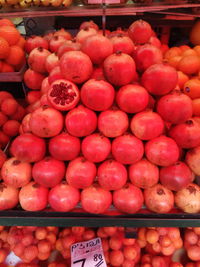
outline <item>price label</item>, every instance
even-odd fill
[[[120,0],[104,0],[104,3],[103,0],[88,0],[88,3],[91,4],[104,4],[102,3],[109,4],[119,4],[120,2]]]
[[[71,267],[107,267],[102,247],[101,240],[100,238],[96,238],[91,240],[74,244],[71,247]]]

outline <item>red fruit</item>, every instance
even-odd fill
[[[113,138],[121,135],[126,132],[127,129],[129,124],[128,117],[126,113],[118,109],[111,109],[101,112],[98,118],[98,127],[99,131],[105,135],[106,137],[110,137]]]
[[[120,51],[123,53],[127,54],[132,55],[133,52],[135,47],[132,41],[128,36],[124,36],[124,35],[119,33],[119,34],[115,35],[117,36],[112,36],[110,39],[111,43],[112,41],[113,47],[113,51],[114,53]]]
[[[24,74],[24,82],[27,87],[33,90],[40,90],[43,79],[44,81],[45,76],[39,73],[34,71],[35,70],[28,69]]]
[[[107,57],[113,53],[113,46],[112,42],[106,37],[98,34],[89,37],[83,41],[81,48],[81,51],[88,55],[90,58],[93,64],[101,64]]]
[[[97,30],[99,29],[98,25],[95,23],[93,22],[95,21],[89,20],[91,21],[86,21],[82,22],[79,28],[79,30],[87,28],[93,28]]]
[[[57,53],[58,50],[60,46],[64,44],[66,41],[65,37],[61,36],[53,36],[50,41],[49,44],[49,50],[53,53]]]
[[[6,124],[6,122],[8,119],[8,117],[0,111],[0,126],[2,126],[5,122]]]
[[[12,115],[12,119],[19,121],[20,121],[24,118],[25,114],[25,110],[22,106],[18,105],[17,112],[16,110],[15,114]]]
[[[199,122],[194,119],[191,118],[184,123],[176,125],[171,127],[169,132],[169,136],[175,140],[178,145],[182,148],[193,148],[200,145],[200,126]]]
[[[26,134],[20,134],[22,135],[16,137],[12,143],[10,149],[10,153],[19,160],[27,162],[35,162],[41,160],[44,156],[46,151],[46,147],[44,139],[38,137],[34,135],[29,133],[24,133]]]
[[[25,50],[28,54],[35,48],[41,47],[48,50],[48,42],[43,38],[39,36],[31,36],[33,37],[29,37],[26,41],[24,49],[25,49]]]
[[[145,148],[145,152],[148,160],[153,163],[160,166],[169,166],[173,164],[178,160],[179,156],[179,149],[175,141],[172,139],[168,137],[164,136],[160,136],[158,137],[153,139],[147,142]]]
[[[28,64],[30,68],[36,72],[43,74],[47,72],[46,65],[45,66],[46,62],[48,56],[52,54],[48,51],[48,50],[41,47],[38,48],[34,48],[29,55],[28,60]]]
[[[65,38],[67,40],[71,40],[72,38],[71,34],[63,28],[61,28],[61,29],[56,31],[54,34],[54,36],[61,36]]]
[[[124,260],[124,256],[122,251],[120,250],[113,250],[112,252],[111,250],[109,257],[111,265],[112,266],[121,266],[123,264]]]
[[[19,161],[21,160],[18,160],[14,157],[12,157],[4,162],[4,163],[1,170],[1,177],[6,184],[13,187],[18,188],[24,186],[30,182],[31,178],[31,172],[32,168],[30,163]]]
[[[143,72],[152,65],[162,63],[163,57],[161,50],[155,46],[154,46],[150,44],[144,44],[146,45],[138,46],[134,54],[134,58],[136,65],[137,70],[141,72]]]
[[[164,127],[164,122],[160,116],[156,113],[151,111],[152,110],[146,110],[148,111],[144,111],[137,114],[132,118],[130,126],[131,130],[136,137],[143,140],[150,140],[159,136],[163,133]]]
[[[90,186],[93,182],[96,176],[96,168],[95,164],[89,161],[88,161],[83,157],[79,157],[69,162],[66,173],[66,179],[69,185],[70,185],[78,189],[83,189]]]
[[[7,62],[2,62],[2,66],[1,71],[2,73],[9,72],[15,72],[15,71],[14,67],[9,64],[5,63]]]
[[[152,259],[152,267],[168,267],[168,265],[165,258],[164,258],[160,256],[154,256]]]
[[[45,68],[48,73],[50,73],[55,67],[59,66],[59,60],[58,56],[54,53],[51,53],[53,54],[48,55],[45,62]]]
[[[152,34],[152,29],[150,25],[150,24],[145,21],[141,20],[137,20],[134,22],[129,26],[128,33],[129,36],[135,44],[144,44],[148,42]]]
[[[10,92],[4,91],[0,91],[0,106],[4,99],[5,100],[7,98],[13,98],[12,94],[8,93]]]
[[[24,210],[31,211],[38,211],[42,210],[46,207],[48,198],[48,189],[34,182],[31,182],[29,183],[23,187],[21,189],[19,193],[19,201],[21,206]]]
[[[73,209],[78,204],[80,197],[80,195],[79,190],[67,184],[65,183],[67,182],[61,182],[63,183],[59,184],[50,190],[48,200],[51,207],[56,211],[63,212],[67,212]]]
[[[175,193],[175,202],[176,206],[184,212],[189,213],[199,213],[200,211],[200,187],[196,184],[191,183],[184,188]]]
[[[105,190],[98,185],[96,184],[94,184],[89,187],[84,189],[83,190],[81,193],[81,202],[83,209],[87,212],[97,214],[101,214],[105,212],[110,206],[112,202],[112,195],[109,191]]]
[[[85,27],[85,28],[80,29],[76,36],[76,41],[82,44],[87,38],[93,35],[96,35],[97,34],[97,30],[94,28],[89,27]]]
[[[182,123],[189,119],[192,115],[192,101],[189,97],[178,90],[175,90],[171,92],[171,93],[160,98],[157,103],[157,111],[163,119],[164,120],[171,123],[176,124]]]
[[[84,84],[81,89],[81,99],[84,105],[93,110],[98,111],[103,111],[108,109],[112,106],[114,99],[115,95],[115,91],[112,85],[107,82],[103,80],[97,80],[91,79],[84,83]]]
[[[129,183],[127,183],[124,187],[118,190],[114,191],[113,196],[113,203],[116,208],[122,212],[132,214],[130,213],[135,213],[141,209],[144,201],[143,195],[141,190],[137,187]]]
[[[36,162],[33,166],[32,172],[32,176],[36,183],[37,183],[44,187],[53,187],[60,183],[64,177],[65,173],[65,164],[61,161],[58,160],[51,157],[45,157],[40,161]]]
[[[171,190],[177,191],[182,189],[186,187],[192,180],[192,173],[191,171],[185,163],[179,161],[172,165],[167,167],[164,167],[160,169],[160,182],[167,188]]]
[[[91,110],[81,105],[79,105],[79,106],[69,111],[66,116],[65,120],[65,124],[66,128],[69,133],[70,134],[77,137],[81,137],[89,135],[94,132],[97,126],[97,117],[95,113]]]
[[[59,66],[58,66],[54,68],[50,73],[48,77],[49,86],[50,85],[54,82],[54,81],[62,79],[64,79],[64,77],[61,72],[61,70]]]
[[[149,92],[150,93],[154,95],[164,95],[168,93],[176,87],[178,80],[178,75],[176,69],[166,64],[154,64],[147,68],[143,74],[141,80],[142,84]]]
[[[61,58],[64,53],[70,51],[79,51],[81,48],[81,44],[74,39],[70,40],[68,40],[63,44],[60,46],[57,52],[58,59],[59,58]]]
[[[190,246],[187,250],[187,254],[190,259],[194,261],[200,261],[200,247],[196,245],[194,246]],[[198,266],[196,265],[195,265],[196,267]]]
[[[51,156],[58,160],[66,161],[75,159],[79,154],[80,152],[80,139],[76,137],[72,136],[67,133],[64,132],[50,139],[49,144],[49,152]]]
[[[140,188],[145,189],[151,187],[159,182],[159,171],[158,167],[150,162],[146,159],[143,159],[133,164],[129,167],[129,178],[132,184]]]
[[[151,36],[148,42],[150,44],[155,46],[160,49],[161,49],[161,41],[155,36]],[[161,51],[162,53],[162,50]]]
[[[121,51],[119,51],[114,54],[111,55],[106,58],[103,64],[104,72],[106,79],[112,84],[118,86],[122,86],[128,84],[133,81],[133,77],[135,76],[136,70],[135,63],[131,56],[128,55],[120,52]]]
[[[87,136],[83,139],[81,148],[83,154],[86,159],[92,162],[100,162],[105,160],[109,155],[111,151],[111,143],[109,139],[103,135],[99,133],[95,133],[88,136]]]
[[[194,173],[195,174],[199,176],[200,176],[200,146],[198,146],[194,148],[189,150],[186,154],[186,158],[185,156],[186,162],[187,164]]]
[[[125,184],[127,180],[127,171],[124,165],[116,161],[111,159],[112,160],[107,160],[102,163],[101,164],[98,169],[97,175],[98,179],[98,182],[103,189],[108,190],[117,190],[123,187]]]
[[[63,128],[63,118],[62,114],[58,111],[52,108],[47,106],[43,106],[35,110],[31,115],[30,122],[29,121],[30,128],[32,133],[40,137],[46,138],[55,136],[59,134]]]
[[[158,213],[168,213],[174,206],[174,196],[172,192],[165,187],[159,184],[157,184],[152,187],[148,188],[144,190],[144,196],[145,204],[149,210]]]
[[[8,98],[4,100],[3,101],[1,104],[1,111],[6,115],[11,116],[16,112],[19,105],[18,104],[16,100],[12,98]]]
[[[41,95],[46,94],[47,94],[48,90],[49,90],[50,86],[48,79],[48,77],[46,77],[42,82],[41,86],[41,90],[40,91]]]
[[[73,83],[69,81],[62,79],[54,81],[50,86],[50,88],[48,91],[48,95],[47,93],[48,99],[53,107],[58,110],[65,111],[69,110],[75,107],[79,101],[79,91],[76,85]]]
[[[6,160],[7,157],[5,153],[0,149],[0,167],[1,169],[3,165]]]
[[[0,147],[5,147],[8,143],[10,141],[10,137],[7,136],[4,132],[0,131]]]
[[[3,125],[2,129],[5,134],[12,137],[17,135],[19,132],[20,123],[18,121],[14,120],[9,120]]]
[[[15,188],[11,186],[4,184],[6,183],[1,183],[0,186],[0,210],[8,210],[14,208],[18,203],[19,197],[19,193],[18,189]]]
[[[106,80],[106,79],[103,72],[103,68],[101,67],[95,67],[93,70],[92,74],[90,78],[90,79],[101,80]]]
[[[124,164],[132,164],[138,161],[143,157],[144,151],[144,147],[142,141],[137,138],[131,134],[127,133],[114,139],[112,143],[112,154],[115,159],[116,160],[121,163]]]
[[[60,64],[61,72],[66,79],[78,84],[82,83],[89,79],[92,73],[93,68],[92,63],[90,59],[87,55],[80,51],[69,51],[65,53],[64,53],[61,59],[60,60]]]
[[[120,109],[128,113],[136,113],[142,111],[147,107],[149,100],[149,95],[145,88],[139,85],[135,84],[129,84],[120,88],[117,93],[116,98],[117,105],[118,105]]]
[[[30,122],[31,114],[32,113],[27,114],[23,119],[21,125],[22,129],[24,133],[30,133],[31,132],[29,122]]]

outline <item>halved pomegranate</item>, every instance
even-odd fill
[[[54,107],[59,110],[65,111],[74,108],[77,104],[79,100],[80,96],[79,95],[79,91],[76,85],[73,83],[67,80],[63,79],[59,79],[52,83],[48,92],[48,99],[52,105]]]

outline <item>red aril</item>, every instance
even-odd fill
[[[38,137],[34,135],[29,133],[24,133],[26,134],[22,134],[16,137],[12,143],[10,149],[10,153],[19,160],[27,162],[35,162],[40,160],[44,157],[46,150],[46,145],[44,139]]]
[[[103,162],[98,168],[97,174],[98,180],[98,182],[103,189],[108,190],[117,190],[123,187],[125,184],[127,180],[127,171],[124,165],[114,160],[110,159]]]
[[[112,143],[112,154],[115,159],[116,160],[121,163],[124,164],[132,164],[142,159],[144,152],[144,147],[142,141],[136,137],[129,133],[125,133],[125,134],[114,139]]]
[[[97,34],[97,30],[95,28],[91,27],[87,27],[80,29],[76,36],[76,41],[82,44],[87,38],[93,35],[96,35]]]
[[[135,74],[136,72],[136,68],[135,63],[131,56],[130,56],[119,51],[111,55],[106,58],[103,64],[104,73],[107,80],[112,84],[116,86],[122,86],[131,83],[134,79]]]
[[[21,189],[19,193],[19,202],[21,206],[24,210],[31,211],[38,211],[42,210],[46,207],[48,198],[48,189],[34,182],[31,182],[29,183],[23,187]]]
[[[129,183],[128,182],[125,186],[118,190],[114,191],[113,196],[113,203],[116,208],[122,212],[132,214],[130,213],[135,213],[141,209],[144,201],[143,195],[141,189]]]
[[[50,86],[54,81],[62,79],[64,79],[64,77],[61,72],[60,66],[58,66],[54,68],[50,73],[48,77],[48,82]]]
[[[66,128],[69,133],[70,134],[77,137],[81,137],[89,135],[94,132],[97,126],[97,117],[94,111],[91,110],[87,108],[82,105],[79,105],[79,106],[69,111],[66,116],[65,120],[65,124]]]
[[[89,79],[92,73],[93,69],[92,63],[90,59],[87,55],[80,51],[69,51],[64,53],[60,60],[60,64],[61,72],[66,79],[78,84],[82,83]]]
[[[45,49],[48,49],[48,42],[43,38],[39,36],[33,36],[29,37],[26,41],[24,49],[25,49],[25,50],[28,54],[35,48],[41,47]]]
[[[154,95],[164,95],[168,93],[176,87],[178,80],[178,75],[176,69],[166,64],[154,64],[147,68],[143,74],[141,79],[142,85],[146,88],[148,92]]]
[[[59,58],[61,58],[64,53],[70,51],[77,51],[81,49],[81,44],[74,39],[70,40],[68,40],[63,44],[60,46],[57,52],[58,59]]]
[[[96,133],[89,135],[84,138],[81,145],[81,149],[83,154],[86,159],[92,162],[100,162],[105,160],[109,155],[111,151],[111,143],[109,139],[103,135],[99,133]]]
[[[200,146],[198,146],[194,148],[189,150],[190,151],[187,151],[185,159],[187,164],[194,173],[195,174],[199,176],[200,176]]]
[[[111,137],[112,138],[122,135],[128,128],[129,123],[127,114],[124,112],[118,109],[114,109],[111,109],[101,112],[98,118],[98,127],[99,131],[107,137]]]
[[[32,168],[30,163],[26,162],[21,162],[23,161],[18,160],[14,157],[11,158],[5,161],[1,169],[1,177],[6,184],[16,188],[19,188],[29,183],[31,179],[31,172]]]
[[[152,29],[149,23],[145,21],[141,20],[137,20],[134,22],[129,26],[128,33],[129,36],[135,44],[142,44],[147,43],[152,35]]]
[[[161,166],[169,166],[173,164],[178,160],[179,156],[179,148],[174,140],[168,137],[164,136],[160,136],[158,137],[153,139],[147,142],[145,147],[145,151],[147,159],[154,164]]]
[[[68,40],[72,39],[72,35],[67,31],[63,28],[61,28],[61,29],[56,31],[54,34],[54,36],[61,36],[65,38],[67,40]]]
[[[67,167],[66,174],[66,179],[69,185],[73,186],[75,188],[79,189],[83,189],[90,186],[93,182],[96,176],[96,167],[94,163],[89,161],[83,157],[79,157],[75,159],[71,161],[70,161]]]
[[[42,82],[43,81],[45,77],[44,75],[37,72],[31,69],[28,69],[24,74],[24,82],[27,87],[33,90],[40,90]]]
[[[113,51],[114,53],[120,51],[123,53],[127,54],[132,55],[133,52],[135,47],[133,42],[132,41],[128,36],[124,36],[124,35],[119,33],[115,36],[109,37],[111,42],[112,42],[113,46]]]
[[[51,188],[59,184],[64,177],[65,173],[65,165],[63,162],[48,156],[48,157],[43,158],[42,160],[37,162],[33,165],[32,172],[32,176],[35,182],[41,185],[42,186],[49,188],[50,187]]]
[[[137,114],[132,118],[130,126],[132,133],[137,137],[142,140],[150,140],[159,136],[163,133],[164,129],[164,122],[160,116],[160,115],[150,110],[146,110],[148,111],[144,111]]]
[[[61,36],[53,36],[50,41],[49,44],[49,50],[53,53],[57,53],[58,50],[60,46],[64,44],[66,41],[65,37]]]
[[[65,183],[67,182],[61,182],[63,183],[59,184],[50,190],[48,198],[49,203],[52,208],[56,211],[63,212],[67,212],[73,209],[78,204],[80,197],[80,195],[79,190],[67,184]]]
[[[149,100],[149,95],[145,88],[137,84],[127,84],[129,85],[122,86],[118,91],[116,97],[116,102],[120,109],[128,113],[136,113],[142,111],[147,107]]]
[[[157,166],[151,163],[151,162],[144,158],[137,162],[133,164],[129,167],[129,178],[132,184],[140,188],[145,189],[153,186],[154,185],[158,183],[159,179],[159,170]]]
[[[19,193],[18,189],[15,188],[11,186],[4,184],[6,183],[1,183],[0,186],[0,210],[8,210],[14,208],[16,206],[17,206],[19,199]]]
[[[112,202],[112,195],[110,191],[105,190],[98,185],[96,184],[94,184],[82,190],[81,195],[81,202],[83,209],[87,212],[97,214],[101,214],[105,212],[110,206]]]
[[[157,184],[152,187],[148,188],[144,190],[144,196],[145,204],[149,210],[158,213],[168,213],[174,206],[174,196],[172,192],[161,184]]]
[[[53,53],[48,56],[47,57],[45,63],[45,68],[48,73],[49,73],[57,66],[59,66],[59,60],[58,56],[54,53]]]
[[[80,143],[80,139],[76,137],[72,136],[67,133],[64,132],[50,139],[49,144],[49,152],[51,156],[58,160],[65,161],[72,160],[78,156],[80,152],[80,148],[81,144]]]
[[[97,30],[99,29],[98,25],[95,23],[93,22],[95,21],[89,20],[91,21],[86,21],[82,22],[79,28],[79,30],[87,28],[93,28]]]
[[[79,100],[79,91],[76,85],[73,83],[69,81],[62,79],[61,79],[53,82],[50,86],[50,88],[47,95],[50,102],[55,109],[63,111],[66,111],[75,107],[77,104]]]
[[[41,47],[37,48],[34,48],[29,55],[28,60],[28,64],[31,69],[42,74],[46,73],[47,72],[46,65],[46,60],[49,55],[51,55],[51,53],[47,50]]]
[[[40,91],[41,95],[46,94],[47,94],[48,90],[49,90],[50,86],[48,79],[48,77],[46,77],[42,82],[41,86],[41,90]]]
[[[96,111],[103,111],[108,109],[112,106],[114,99],[115,95],[115,91],[112,85],[107,82],[103,80],[99,80],[91,79],[84,83],[81,89],[81,99],[84,105],[89,108]]]

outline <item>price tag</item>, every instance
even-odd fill
[[[107,267],[107,266],[103,252],[102,246],[100,238],[96,238],[91,240],[74,244],[71,247],[71,267]]]
[[[88,0],[88,4],[104,4],[102,3],[109,4],[119,4],[120,2],[120,0],[105,0],[103,3],[103,0]]]

